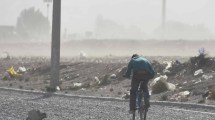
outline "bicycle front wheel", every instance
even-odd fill
[[[139,110],[140,120],[144,120],[144,110],[142,109]]]
[[[139,110],[140,120],[146,120],[147,112],[147,110],[143,108],[142,108]]]
[[[132,120],[135,120],[135,114],[136,110],[133,114]]]

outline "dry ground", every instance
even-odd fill
[[[91,95],[100,96],[104,96],[121,97],[130,90],[130,80],[122,78],[122,75],[125,71],[124,67],[126,67],[132,53],[139,53],[148,56],[154,56],[152,57],[148,57],[152,62],[157,72],[161,75],[165,74],[163,71],[166,65],[163,61],[173,61],[177,60],[181,62],[181,65],[173,67],[167,75],[168,77],[167,81],[176,85],[176,90],[172,92],[166,92],[152,95],[152,99],[159,100],[169,100],[173,95],[186,90],[190,91],[192,93],[185,99],[180,99],[176,101],[187,101],[196,103],[201,99],[203,94],[207,91],[209,85],[214,84],[215,69],[214,64],[209,64],[203,67],[204,75],[212,75],[213,77],[206,80],[201,77],[203,76],[193,76],[194,72],[200,68],[190,65],[190,56],[196,56],[198,48],[204,47],[209,55],[215,55],[214,50],[214,41],[187,41],[183,40],[171,41],[163,41],[149,40],[145,41],[131,40],[127,40],[123,41],[119,40],[108,40],[104,41],[98,40],[84,40],[82,41],[77,41],[63,42],[61,45],[61,57],[60,73],[61,91],[57,91],[62,93],[71,94]],[[50,61],[49,57],[51,52],[50,43],[40,43],[36,42],[32,43],[26,43],[20,42],[12,43],[0,42],[0,53],[7,51],[12,57],[10,60],[0,59],[0,87],[7,87],[32,90],[40,90],[45,91],[47,86],[50,84]],[[26,68],[28,72],[22,73],[22,77],[18,78],[13,78],[6,80],[2,80],[7,69],[12,66],[14,66],[15,70],[22,66]],[[80,59],[79,56],[81,51],[87,52],[87,59]],[[77,83],[82,84],[82,87],[77,87],[73,85]],[[111,78],[112,73],[116,75],[116,78]],[[34,57],[22,57],[24,56],[36,56]],[[196,84],[193,83],[200,81],[202,81]],[[120,56],[127,56],[125,57],[118,57]],[[178,56],[184,56],[182,57],[176,57]],[[100,84],[97,84],[99,80]]]
[[[76,58],[65,58],[61,60],[60,71],[60,86],[61,90],[57,92],[68,94],[87,95],[93,96],[114,97],[121,97],[130,90],[130,80],[126,79],[122,77],[126,69],[124,68],[126,67],[130,57],[121,57],[107,56],[109,57],[95,58],[88,58],[84,59]],[[24,66],[28,72],[22,73],[22,77],[16,78],[12,78],[4,80],[0,80],[0,86],[14,88],[32,90],[37,90],[46,91],[46,87],[50,85],[50,61],[48,58],[40,57],[23,57],[17,58],[18,57],[7,60],[0,58],[0,72],[1,78],[4,76],[7,69],[12,66],[17,70],[20,67]],[[169,100],[175,94],[187,90],[191,92],[190,96],[183,99],[175,100],[173,101],[185,101],[197,103],[198,101],[202,99],[202,94],[204,94],[210,84],[214,84],[214,78],[207,80],[202,79],[200,83],[194,84],[194,82],[198,81],[202,77],[194,77],[192,71],[189,70],[189,66],[186,66],[188,60],[190,59],[187,57],[146,57],[152,61],[153,65],[158,73],[163,74],[162,72],[166,65],[162,61],[178,60],[182,62],[182,68],[178,69],[173,69],[171,73],[167,74],[168,78],[169,77],[167,81],[172,83],[176,85],[176,90],[171,92],[165,92],[158,94],[153,94],[151,98],[155,100]],[[182,69],[187,69],[188,72],[180,76],[177,76],[184,70]],[[213,71],[209,70],[206,74],[212,74]],[[83,85],[79,87],[74,85],[78,83]],[[114,73],[116,77],[112,76]],[[176,72],[173,70],[178,70]]]

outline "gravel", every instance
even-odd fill
[[[0,110],[1,108],[0,116],[0,120],[23,120],[27,118],[28,111],[35,109],[46,113],[48,117],[44,120],[130,120],[132,116],[128,114],[128,102],[96,100],[97,99],[90,99],[56,96],[42,95],[30,93],[26,93],[11,91],[6,91],[2,90],[0,93]],[[196,112],[195,109],[191,109],[168,106],[152,105],[149,111],[147,116],[148,120],[206,120],[214,120],[215,115],[214,111],[207,111],[204,109],[199,109]]]

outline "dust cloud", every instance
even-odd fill
[[[175,0],[158,0],[154,1],[146,0],[119,0],[115,1],[103,0],[83,0],[79,1],[67,0],[62,0],[61,21],[61,57],[68,57],[79,56],[82,51],[88,56],[125,56],[137,53],[147,56],[192,56],[198,54],[198,49],[204,47],[209,55],[215,55],[213,46],[215,37],[215,28],[213,12],[215,9],[213,5],[215,1],[207,0],[179,0],[181,1]],[[0,15],[2,19],[0,21],[0,53],[7,52],[13,56],[45,56],[50,57],[51,53],[52,7],[52,0],[21,0],[17,1],[7,0],[2,0],[0,7],[1,8]],[[4,14],[6,10],[8,14]]]

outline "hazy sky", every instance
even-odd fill
[[[134,25],[138,26],[144,31],[149,33],[156,27],[161,23],[161,4],[162,0],[62,0],[62,26],[69,28],[70,31],[74,32],[78,32],[93,31],[96,17],[100,14],[105,18],[113,20],[120,24],[128,27]],[[181,22],[193,25],[196,24],[203,24],[215,33],[215,0],[167,0],[167,20],[172,20]],[[0,21],[0,25],[15,25],[17,17],[24,8],[28,8],[33,6],[39,9],[46,15],[46,6],[43,2],[43,0],[0,0],[0,14],[1,18]]]

